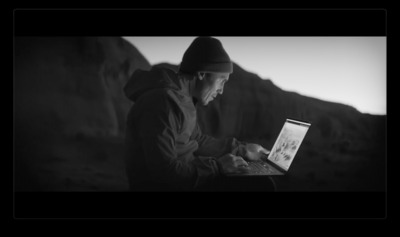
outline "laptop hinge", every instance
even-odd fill
[[[288,172],[273,162],[268,159],[265,159],[267,160],[263,162],[266,162],[270,165],[272,166],[279,171],[283,173],[284,173]]]

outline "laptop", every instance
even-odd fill
[[[289,168],[292,163],[299,148],[311,124],[307,122],[291,119],[286,119],[277,139],[274,144],[269,154],[264,154],[259,161],[248,161],[248,172],[242,173],[229,174],[229,176],[249,176],[272,175],[284,175],[288,172]]]

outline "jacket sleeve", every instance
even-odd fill
[[[196,154],[204,156],[212,156],[217,158],[229,153],[236,155],[239,155],[239,149],[243,143],[232,137],[231,138],[219,139],[213,137],[202,133],[200,126],[199,127],[198,122],[192,136],[199,143],[199,148]]]
[[[204,183],[208,180],[218,175],[218,167],[214,159],[203,157],[197,157],[192,154],[184,157],[178,157],[175,149],[177,133],[180,122],[179,110],[177,110],[172,100],[166,96],[157,100],[153,99],[146,110],[141,114],[137,128],[141,138],[141,143],[145,156],[146,163],[153,179],[160,183],[163,183],[178,190],[191,190]]]

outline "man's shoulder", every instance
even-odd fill
[[[149,91],[144,95],[143,96],[142,101],[151,101],[155,102],[156,101],[167,102],[173,100],[171,101],[175,101],[176,95],[177,95],[177,91],[175,89],[171,88],[156,88]]]
[[[147,92],[147,93],[140,98],[136,103],[138,109],[141,108],[140,110],[144,109],[149,112],[154,110],[162,113],[162,111],[174,111],[177,113],[182,113],[182,106],[185,102],[185,99],[178,93],[180,92],[170,88],[158,88]]]

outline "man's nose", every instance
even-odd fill
[[[223,93],[223,88],[221,88],[217,90],[218,93],[222,95]]]

